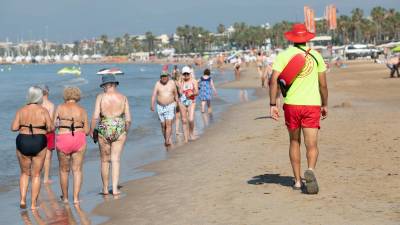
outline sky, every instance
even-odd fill
[[[400,12],[400,0],[311,0],[307,1],[295,0],[193,0],[0,0],[0,41],[10,40],[14,42],[20,40],[44,39],[61,42],[71,42],[76,40],[89,39],[105,34],[111,37],[121,36],[126,33],[133,34],[143,34],[147,31],[151,31],[155,34],[171,34],[175,32],[176,27],[187,24],[201,26],[215,33],[217,25],[221,23],[227,27],[235,22],[243,22],[254,25],[260,25],[268,22],[272,24],[285,20],[303,22],[303,6],[308,5],[314,9],[317,17],[323,16],[325,7],[330,4],[335,4],[340,14],[350,15],[351,10],[358,7],[364,10],[364,15],[369,15],[371,9],[376,6],[381,6],[385,8],[394,8]]]

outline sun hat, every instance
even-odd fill
[[[182,74],[188,73],[191,74],[192,73],[192,69],[190,67],[186,66],[185,65],[182,69]]]
[[[284,35],[286,39],[295,43],[302,43],[306,42],[315,37],[315,34],[308,31],[305,25],[301,23],[297,23],[299,24],[295,24],[292,26],[292,30],[289,31],[284,33]]]
[[[169,73],[166,71],[162,71],[160,75],[160,77],[164,77],[165,76],[169,77]]]
[[[103,75],[102,78],[102,84],[101,82],[100,87],[103,87],[105,84],[110,83],[116,83],[116,85],[119,85],[119,82],[117,81],[115,76],[113,75]]]

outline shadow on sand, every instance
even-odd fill
[[[267,119],[271,119],[273,117],[269,116],[260,116],[262,117],[258,117],[253,120]]]
[[[278,184],[282,186],[289,187],[291,187],[293,184],[293,177],[289,176],[282,176],[279,174],[262,174],[264,175],[259,175],[254,177],[248,181],[246,182],[249,184],[255,185],[268,184]]]

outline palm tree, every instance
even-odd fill
[[[78,55],[80,52],[80,41],[74,41],[73,43],[73,47],[72,51],[74,55]]]
[[[133,37],[132,37],[129,42],[129,45],[133,48],[132,51],[143,51],[142,45],[140,41],[139,41],[137,36]]]
[[[152,32],[148,31],[145,34],[145,36],[147,44],[147,50],[150,52],[154,50],[154,45],[155,37]]]
[[[340,37],[339,39],[342,44],[348,44],[349,40],[349,32],[351,25],[351,20],[348,16],[344,15],[342,15],[338,18],[337,23],[338,34]]]
[[[132,45],[130,45],[130,40],[131,38],[129,34],[127,33],[126,32],[123,36],[123,50],[124,54],[128,54],[132,52]]]
[[[123,41],[121,37],[116,37],[114,41],[113,52],[116,55],[121,55],[122,53],[123,45]]]
[[[184,52],[188,52],[188,43],[191,35],[190,32],[190,26],[188,25],[184,25],[186,26],[178,26],[176,30],[176,33],[179,37],[181,42],[182,48],[182,49]]]
[[[104,34],[100,36],[100,40],[102,41],[101,49],[100,50],[103,55],[110,55],[112,50],[111,47],[111,45],[108,39],[108,36]]]
[[[386,14],[385,17],[383,24],[384,35],[386,39],[394,39],[398,40],[400,37],[399,28],[400,30],[400,12],[398,12],[394,9],[389,9]]]
[[[284,32],[291,30],[292,22],[284,21],[281,22],[276,24],[272,27],[272,40],[274,45],[282,47],[288,43],[284,38]]]
[[[327,20],[325,19],[323,19],[315,22],[317,23],[315,24],[316,28],[314,29],[316,29],[316,33],[321,34],[327,34],[328,32]]]
[[[217,32],[220,34],[224,33],[225,31],[226,30],[224,25],[223,24],[219,24],[217,27]]]
[[[381,31],[382,25],[385,18],[386,13],[386,9],[380,6],[376,7],[374,7],[371,11],[371,16],[376,26],[376,40],[374,41],[378,41],[378,42],[382,40]]]
[[[361,23],[361,29],[363,38],[363,42],[366,43],[371,43],[376,39],[377,27],[376,27],[374,22],[370,20],[366,19],[363,19]]]
[[[361,37],[361,24],[363,17],[363,10],[359,8],[356,8],[351,11],[352,15],[351,20],[352,20],[353,32],[353,40],[359,42]]]

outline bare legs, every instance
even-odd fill
[[[175,117],[175,134],[181,134],[180,130],[180,126],[181,114],[180,112],[176,112]]]
[[[167,147],[171,145],[171,141],[172,127],[172,121],[174,120],[166,120],[163,122],[161,122],[161,127],[164,138],[165,146]]]
[[[179,102],[180,106],[178,107],[180,107],[182,122],[182,127],[183,127],[185,143],[187,143],[189,139],[190,140],[195,140],[194,132],[194,128],[195,124],[194,121],[195,108],[196,104],[194,103],[193,103],[187,107],[180,103]]]
[[[315,128],[303,128],[304,138],[305,144],[307,151],[307,155],[306,153],[308,165],[309,170],[310,169],[314,169],[316,166],[317,161],[319,153],[317,142],[318,138],[318,132],[319,130]]]
[[[30,175],[31,177],[32,188],[31,193],[31,209],[34,210],[37,208],[37,200],[40,190],[40,175],[43,165],[46,153],[45,149],[33,157],[25,156],[18,151],[16,151],[17,157],[19,161],[21,171],[20,180],[20,207],[25,209],[26,205],[26,197],[28,188],[29,180]]]
[[[205,108],[207,104],[208,113],[212,113],[211,101],[209,100],[205,101],[201,101],[201,112],[204,113],[205,113]]]
[[[258,66],[257,68],[261,81],[261,85],[263,89],[265,86],[265,81],[266,79],[265,72],[266,74],[265,69],[266,68]]]
[[[301,157],[300,152],[300,146],[301,140],[300,136],[301,132],[300,128],[297,129],[292,131],[290,130],[289,129],[290,144],[289,153],[290,161],[292,166],[293,172],[295,179],[295,183],[296,187],[301,185],[300,166],[300,161]]]
[[[66,204],[68,201],[68,180],[70,169],[70,155],[67,155],[61,152],[62,151],[57,151],[57,154],[59,162],[59,174],[60,184],[62,192],[62,199]]]
[[[196,139],[194,135],[194,130],[195,124],[194,120],[195,109],[196,104],[194,103],[192,103],[188,108],[188,112],[189,128],[189,136],[190,140],[194,140]]]
[[[109,178],[110,162],[112,167],[112,174],[112,192],[114,196],[119,194],[118,188],[120,169],[120,158],[126,139],[126,132],[119,137],[117,141],[110,143],[101,136],[99,136],[99,144],[101,156],[101,173],[103,185],[103,194],[108,195]]]
[[[182,125],[184,137],[184,142],[187,143],[189,139],[189,134],[188,117],[187,113],[188,109],[181,103],[179,103],[180,113],[181,113]]]
[[[80,148],[77,152],[70,154],[66,154],[60,151],[58,151],[59,166],[59,170],[60,182],[62,193],[62,199],[66,204],[68,201],[68,180],[70,169],[72,164],[73,182],[73,198],[74,204],[79,204],[79,195],[81,187],[83,175],[82,177],[82,171],[84,155],[86,150],[86,144]]]
[[[236,68],[234,69],[235,75],[235,80],[238,81],[240,80],[240,69]]]
[[[49,178],[51,166],[52,152],[52,150],[49,150],[47,149],[46,155],[44,163],[44,170],[43,183],[50,183],[52,182]]]
[[[300,166],[301,164],[300,146],[301,142],[301,129],[300,128],[293,130],[289,130],[290,143],[289,154],[290,159],[295,179],[296,186],[300,186],[301,184]],[[306,154],[307,156],[308,168],[314,169],[315,168],[318,156],[318,149],[317,145],[318,129],[314,128],[303,128],[303,134],[307,153]]]

